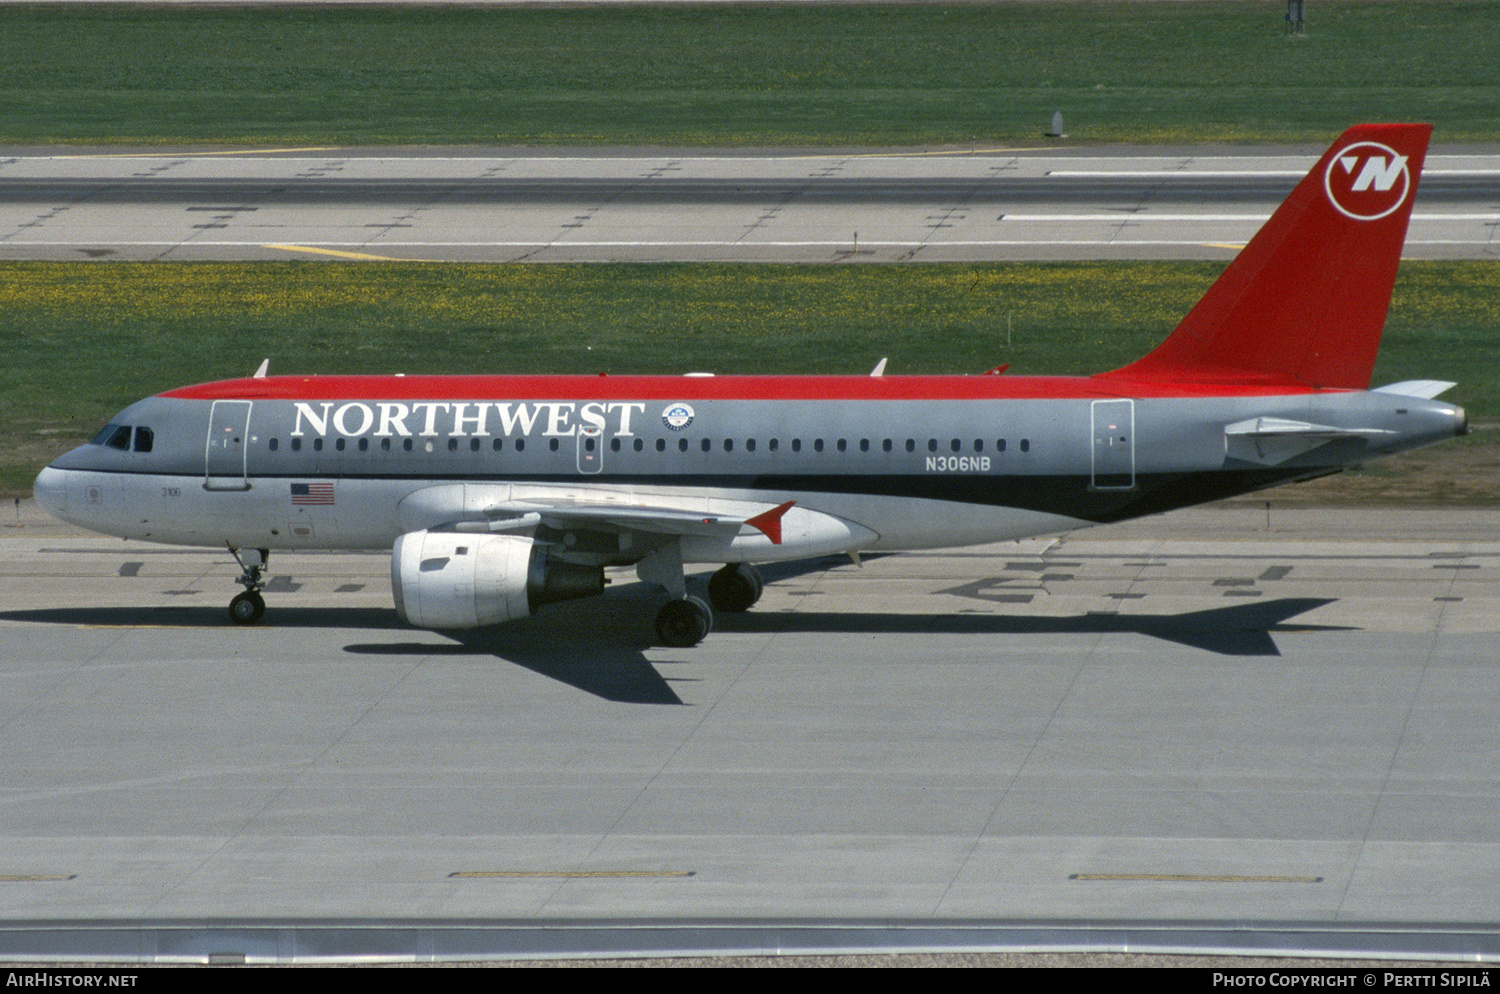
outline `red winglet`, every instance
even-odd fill
[[[781,519],[797,501],[788,501],[753,517],[746,519],[745,523],[759,530],[769,538],[773,544],[782,544]]]

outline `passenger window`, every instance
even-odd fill
[[[450,437],[447,444],[448,451],[453,452],[457,451],[458,447],[458,439]]]
[[[1020,450],[1023,452],[1028,452],[1030,447],[1029,439],[1025,439],[1023,438],[1020,442]]]
[[[323,448],[323,439],[321,437],[313,439],[313,449],[317,452],[321,452]]]
[[[824,447],[823,439],[819,438],[814,440],[813,447],[814,452],[822,453]]]
[[[905,445],[906,450],[909,454],[915,451],[915,440],[911,439],[907,439]]]
[[[847,450],[847,441],[841,438],[837,440],[836,446],[838,451],[842,453]]]
[[[725,452],[733,452],[733,441],[730,439],[725,439],[723,443],[723,447]]]
[[[633,442],[633,451],[640,452],[644,450],[644,440],[640,438],[636,438]]]
[[[503,446],[503,441],[499,438],[492,439],[492,450],[496,452],[502,451]]]
[[[413,441],[410,437],[403,440],[403,450],[409,452],[413,450]]]
[[[293,452],[300,452],[302,445],[302,440],[299,438],[293,438],[291,441],[291,447]]]
[[[997,440],[996,447],[997,452],[1004,453],[1007,446],[1006,441],[1004,438]]]
[[[388,452],[391,448],[391,438],[381,438],[381,450],[384,452]]]
[[[525,446],[525,438],[518,438],[515,442],[514,448],[518,452],[524,451]]]
[[[663,437],[656,440],[656,450],[659,452],[664,452],[666,448],[666,441]]]
[[[271,438],[268,442],[268,447],[270,451],[277,451],[279,447],[279,439],[275,438]]]
[[[711,440],[706,438],[701,441],[701,450],[706,453],[710,451],[711,447]]]
[[[753,438],[751,439],[746,439],[745,446],[747,452],[754,452],[757,444]]]
[[[891,452],[893,449],[893,441],[888,438],[883,441],[882,446],[883,451],[887,453]]]
[[[769,451],[774,452],[778,451],[779,445],[777,438],[771,438],[768,443],[768,447]]]
[[[481,442],[479,438],[472,438],[470,442],[470,448],[471,452],[478,452],[481,446]]]
[[[687,438],[681,438],[679,441],[679,451],[684,453],[688,451],[689,444]]]
[[[928,452],[936,452],[938,447],[937,439],[929,439],[928,444]]]
[[[860,439],[860,452],[868,452],[870,449],[870,443],[868,439]]]
[[[983,439],[974,439],[974,452],[982,452],[984,447]]]
[[[369,445],[369,440],[366,438],[359,438],[357,445],[359,451],[364,452],[368,451]]]
[[[792,449],[793,453],[801,451],[801,443],[800,439],[792,439]]]

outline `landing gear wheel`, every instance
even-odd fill
[[[231,600],[229,607],[229,616],[236,624],[247,625],[254,624],[261,620],[265,611],[265,601],[258,592],[248,591],[238,595]]]
[[[711,575],[708,585],[709,597],[714,609],[726,613],[739,613],[747,610],[757,602],[763,590],[763,582],[755,569],[747,563],[736,563],[727,565]]]
[[[705,602],[693,595],[683,599],[668,601],[660,610],[656,619],[656,632],[662,644],[669,647],[684,648],[695,646],[708,635],[712,627],[712,611]]]

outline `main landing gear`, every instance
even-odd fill
[[[763,591],[763,581],[753,566],[745,563],[733,563],[725,566],[710,577],[708,588],[710,599],[715,610],[727,613],[738,613],[746,611],[757,602]]]
[[[683,598],[668,601],[659,611],[655,622],[657,635],[664,646],[685,648],[696,645],[704,639],[712,629],[713,617],[712,611],[706,603],[696,596],[688,595]]]
[[[246,590],[232,599],[228,609],[230,618],[234,623],[242,625],[254,624],[261,620],[265,611],[265,602],[260,592],[263,587],[263,571],[268,562],[269,553],[266,549],[241,551],[231,546],[229,550],[243,571],[236,581],[245,586]]]
[[[691,647],[702,641],[712,631],[714,611],[729,613],[743,612],[753,605],[763,592],[763,582],[753,567],[743,563],[732,563],[715,572],[709,582],[709,603],[687,593],[679,542],[675,539],[654,549],[636,565],[641,580],[659,585],[671,598],[660,608],[655,621],[656,633],[662,645],[677,648]]]
[[[696,596],[685,594],[667,602],[659,611],[656,620],[657,636],[664,646],[690,648],[702,641],[712,630],[714,612],[740,613],[749,609],[761,596],[764,584],[756,570],[747,563],[728,564],[711,575],[708,586],[709,604]]]

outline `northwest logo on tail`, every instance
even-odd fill
[[[1407,157],[1380,143],[1366,141],[1351,144],[1332,157],[1325,172],[1324,183],[1329,200],[1339,212],[1355,220],[1376,220],[1392,214],[1403,204],[1411,189],[1411,179],[1407,166]]]

